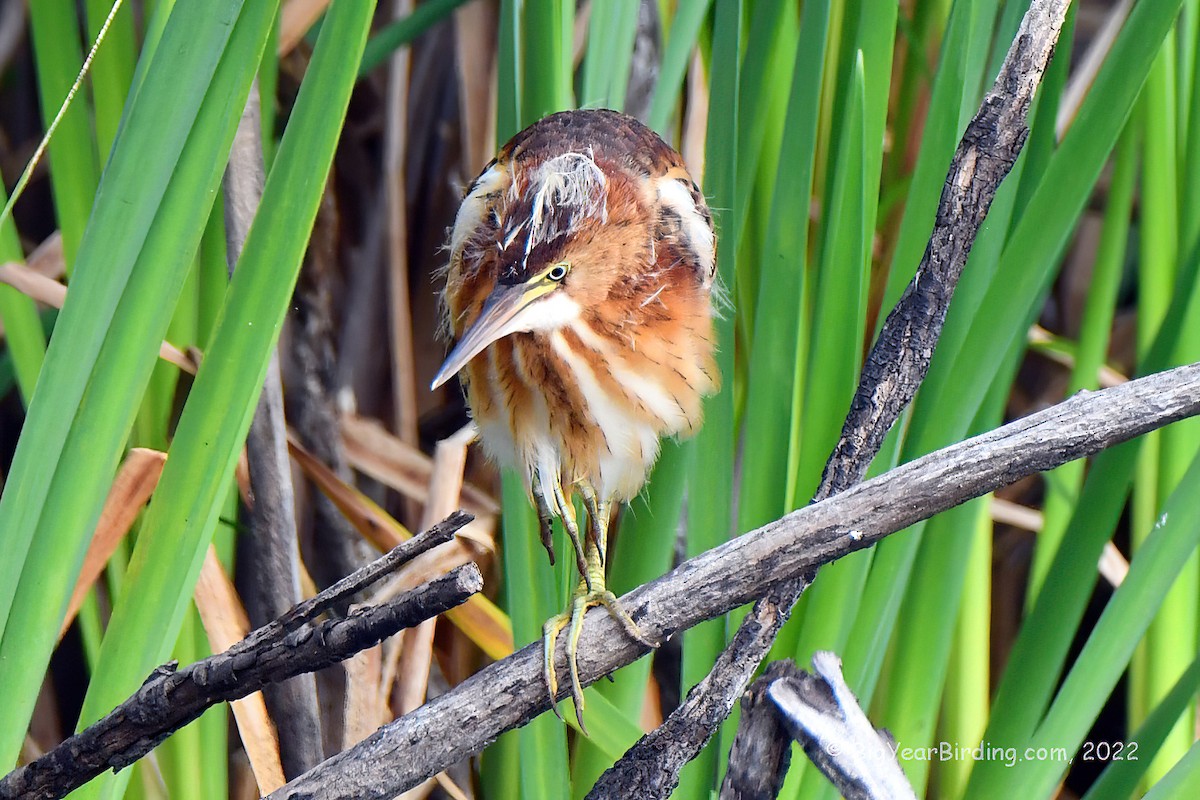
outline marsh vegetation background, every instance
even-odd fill
[[[993,77],[1027,4],[1018,0],[392,0],[213,0],[203,3],[127,0],[117,12],[86,78],[0,236],[0,323],[0,438],[5,484],[0,513],[0,764],[25,761],[108,711],[168,658],[190,663],[236,632],[242,602],[254,617],[265,579],[249,565],[254,534],[239,457],[277,337],[292,449],[304,594],[461,504],[479,517],[462,542],[420,567],[424,576],[469,559],[485,567],[487,596],[318,677],[319,747],[327,756],[538,635],[571,590],[570,559],[548,566],[524,492],[464,444],[465,409],[457,386],[425,390],[443,356],[435,301],[446,233],[464,187],[509,136],[546,113],[570,107],[618,107],[641,118],[680,149],[718,216],[720,272],[730,300],[719,326],[722,384],[695,439],[667,445],[646,490],[621,519],[609,570],[617,594],[662,574],[674,563],[806,503],[840,429],[866,346],[920,260],[953,147]],[[926,797],[1177,795],[1200,774],[1194,702],[1198,681],[1200,425],[1191,420],[950,511],[822,570],[772,653],[806,665],[815,649],[835,650],[870,717],[915,754],[902,765]],[[1195,0],[1076,1],[1036,104],[1029,140],[977,240],[925,386],[875,462],[873,474],[1070,395],[1200,358],[1200,4]],[[738,616],[699,626],[588,691],[588,739],[546,714],[426,788],[436,796],[581,798],[603,770],[707,672]],[[0,173],[10,193],[60,107],[112,5],[108,0],[6,0],[0,8]],[[267,740],[245,741],[222,706],[175,735],[133,768],[92,781],[77,797],[255,798],[281,753]],[[252,81],[261,100],[267,186],[232,280],[228,272],[222,173]],[[676,798],[708,798],[720,781],[733,723],[688,767]],[[797,751],[783,797],[830,797],[833,791]],[[217,564],[236,582],[237,595],[220,593]],[[1004,758],[965,757],[983,741]],[[175,348],[175,363],[157,358],[163,339]]]

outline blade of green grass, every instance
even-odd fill
[[[1128,574],[1114,593],[1030,743],[1034,747],[1065,747],[1071,753],[1082,743],[1103,703],[1107,700],[1173,582],[1200,543],[1200,506],[1193,501],[1200,489],[1200,461],[1198,457],[1164,506],[1154,529],[1132,561]],[[1050,760],[1025,760],[1007,771],[994,771],[995,776],[971,797],[1049,796],[1066,765]]]
[[[497,62],[498,89],[497,110],[497,141],[505,142],[521,130],[524,113],[522,106],[523,65],[521,59],[521,43],[522,33],[520,0],[501,0],[498,25]]]
[[[806,440],[800,455],[798,496],[813,496],[828,454],[832,452],[856,386],[862,358],[861,333],[865,325],[870,236],[864,226],[869,195],[865,148],[865,80],[863,59],[859,57],[851,86],[852,96],[840,131],[846,140],[837,148],[839,160],[834,173],[839,176],[828,202],[833,223],[819,267],[811,333],[812,348],[805,381],[808,391],[801,416]],[[860,595],[873,555],[865,550],[825,567],[809,590],[799,635],[792,654],[798,663],[807,663],[818,648],[841,652],[849,616],[838,612]]]
[[[1143,118],[1143,151],[1140,198],[1147,214],[1140,222],[1140,264],[1138,306],[1138,349],[1143,354],[1152,342],[1169,306],[1177,258],[1178,226],[1174,91],[1174,39],[1169,34],[1163,41],[1141,92],[1139,111]]]
[[[1082,800],[1103,800],[1107,798],[1132,796],[1151,762],[1151,755],[1156,753],[1183,711],[1191,706],[1193,699],[1200,687],[1200,657],[1195,657],[1170,691],[1133,733],[1129,735],[1128,743],[1137,749],[1127,755],[1131,757],[1111,761],[1084,796]]]
[[[791,88],[789,79],[793,76],[795,55],[799,39],[799,10],[789,6],[782,18],[786,29],[781,37],[782,45],[775,49],[766,80],[764,129],[755,177],[751,190],[742,238],[743,246],[742,261],[754,268],[746,270],[751,279],[739,293],[742,308],[739,320],[739,341],[753,346],[754,336],[753,323],[758,319],[757,296],[763,279],[762,274],[767,267],[763,251],[771,219],[777,185],[780,181],[792,179],[792,165],[782,151]],[[737,404],[739,419],[744,415],[748,385],[740,387]],[[748,359],[739,359],[738,370],[744,384],[749,384]],[[771,76],[787,76],[772,80]]]
[[[933,740],[945,681],[950,662],[950,647],[953,640],[966,578],[964,563],[978,537],[968,532],[978,530],[980,517],[987,513],[986,500],[978,499],[935,516],[926,526],[921,548],[913,570],[910,587],[918,587],[932,581],[945,593],[910,591],[904,599],[897,628],[904,633],[893,643],[888,679],[881,697],[882,705],[872,718],[889,728],[898,742],[917,748],[927,747]],[[927,783],[931,764],[925,760],[902,760],[901,764],[914,787],[920,791]],[[947,546],[952,545],[952,551],[942,558],[930,552],[930,548]],[[950,566],[951,580],[946,580],[938,570]]]
[[[504,800],[520,796],[520,729],[509,731],[502,735],[491,745],[482,752],[479,758],[480,786],[481,796],[487,800]]]
[[[95,110],[95,126],[96,148],[100,165],[106,162],[118,131],[122,112],[132,80],[137,54],[137,47],[132,4],[124,2],[109,25],[104,41],[93,59],[89,73]],[[113,0],[86,0],[85,9],[88,36],[94,42],[111,9]]]
[[[210,542],[286,310],[330,168],[375,4],[337,1],[328,12],[277,155],[264,187],[261,203],[234,273],[209,347],[181,417],[170,454],[131,559],[124,594],[114,610],[101,653],[101,660],[80,713],[83,726],[119,702],[165,654],[163,643],[171,641],[181,625],[206,548]],[[256,9],[254,35],[264,41],[275,9]],[[239,103],[230,117],[235,123],[241,109]],[[103,792],[97,779],[93,795]],[[259,58],[250,63],[252,75]]]
[[[206,208],[220,174],[212,169],[232,137],[233,127],[220,122],[212,99],[205,115],[199,115],[241,6],[234,0],[218,7],[183,7],[163,42],[171,65],[147,72],[146,86],[129,109],[120,143],[109,165],[80,252],[75,275],[39,380],[0,506],[0,522],[9,556],[0,567],[0,683],[9,699],[0,713],[0,758],[15,757],[66,600],[112,476],[182,281],[188,258],[198,242]],[[236,83],[222,85],[221,105],[237,99]],[[179,158],[191,131],[190,160]]]
[[[920,134],[921,143],[906,199],[903,216],[894,251],[883,301],[884,310],[893,307],[914,274],[929,237],[949,163],[957,145],[960,133],[978,105],[978,94],[968,92],[967,87],[977,86],[983,72],[987,43],[995,13],[995,3],[973,3],[960,0],[952,6],[929,102],[929,109]],[[881,325],[886,315],[881,313],[877,325]]]
[[[1167,36],[1141,93],[1142,145],[1141,204],[1145,214],[1140,223],[1138,285],[1138,348],[1145,354],[1164,319],[1177,286],[1178,208],[1175,65],[1176,37]],[[1169,592],[1130,665],[1129,699],[1130,723],[1139,724],[1187,667],[1195,646],[1198,623],[1196,607],[1200,593],[1200,559],[1193,557]],[[1184,473],[1196,452],[1195,438],[1186,425],[1151,434],[1142,450],[1133,497],[1133,544],[1135,555],[1162,502]],[[1194,714],[1184,714],[1147,771],[1146,783],[1157,781],[1182,755],[1194,739]],[[1189,337],[1181,337],[1176,354],[1184,357],[1195,356],[1195,348],[1180,348]]]
[[[520,51],[523,66],[520,84],[523,88],[521,127],[526,126],[551,113],[574,107],[572,84],[572,56],[575,3],[571,0],[524,0],[522,20],[522,39]]]
[[[1179,233],[1180,253],[1190,253],[1200,240],[1200,74],[1200,60],[1195,52],[1196,44],[1194,37],[1185,36],[1181,42],[1181,66],[1184,53],[1190,53],[1192,74],[1181,73],[1180,82],[1181,87],[1180,124],[1186,124],[1186,132],[1178,138],[1184,144],[1179,149],[1179,156],[1182,161],[1180,172],[1180,229]],[[1189,29],[1194,30],[1200,26],[1200,16],[1196,12],[1196,6],[1194,2],[1186,7],[1184,15]],[[1182,86],[1189,87],[1186,96],[1182,93]]]
[[[797,459],[801,440],[799,398],[803,396],[807,360],[806,279],[809,239],[808,221],[816,145],[820,93],[829,25],[829,2],[811,2],[804,5],[781,152],[791,167],[788,179],[777,182],[765,241],[756,308],[755,330],[771,332],[754,338],[750,349],[743,443],[746,455],[739,504],[738,530],[746,531],[779,517],[789,509],[789,487],[795,483],[790,463]],[[786,419],[788,427],[787,439],[778,434]],[[781,387],[779,376],[792,376]]]
[[[609,0],[608,2],[592,4],[588,23],[587,44],[581,70],[582,74],[579,102],[580,108],[608,108],[623,110],[632,61],[633,47],[637,30],[639,0]]]
[[[1195,0],[1185,0],[1177,26],[1177,72],[1175,104],[1180,112],[1177,116],[1177,139],[1182,142],[1188,140],[1190,123],[1193,118],[1188,104],[1192,94],[1197,40],[1200,36],[1200,11]],[[1179,152],[1178,170],[1182,173],[1185,169],[1185,153]]]
[[[735,291],[736,257],[739,251],[738,210],[735,206],[740,108],[739,96],[743,10],[742,0],[717,0],[714,19],[712,64],[710,79],[711,97],[705,149],[704,191],[714,211],[719,242],[718,279],[731,291]],[[724,385],[720,393],[705,399],[705,423],[694,441],[687,500],[688,533],[686,546],[688,557],[724,542],[731,535],[734,449],[734,357],[735,311],[729,310],[716,320],[717,368]],[[717,619],[693,628],[684,634],[681,672],[682,690],[687,690],[705,677],[725,644],[725,620]],[[718,734],[695,760],[682,769],[676,798],[706,798],[717,778],[721,754],[726,751]]]
[[[505,594],[516,646],[541,639],[543,622],[562,612],[569,596],[574,560],[571,556],[571,545],[562,531],[561,525],[556,525],[555,548],[558,558],[554,569],[550,569],[537,532],[537,523],[523,480],[515,474],[506,471],[502,483],[503,541]],[[566,726],[551,714],[544,714],[517,732],[520,796],[537,799],[564,797],[571,783],[567,755]],[[564,704],[564,714],[574,715],[570,704]],[[559,675],[560,683],[570,679],[564,675]]]
[[[1088,292],[1068,394],[1081,390],[1098,388],[1098,375],[1107,352],[1117,293],[1126,259],[1126,250],[1137,160],[1137,125],[1129,124],[1118,143],[1100,240]],[[1043,506],[1044,523],[1038,537],[1030,574],[1027,604],[1032,607],[1054,555],[1060,545],[1077,500],[1084,476],[1084,461],[1075,461],[1065,465],[1045,476],[1047,491]]]
[[[737,179],[733,208],[737,210],[737,220],[729,220],[726,225],[735,224],[743,234],[738,238],[743,248],[752,243],[753,237],[745,228],[755,187],[760,183],[759,162],[764,155],[763,146],[778,84],[786,92],[786,80],[769,80],[772,74],[792,75],[786,68],[794,62],[798,40],[794,4],[777,0],[767,0],[754,5],[750,12],[750,20],[738,92],[739,114]],[[742,258],[743,268],[736,271],[739,327],[738,335],[747,340],[752,338],[751,323],[754,319],[759,269],[755,259]]]
[[[1186,755],[1144,795],[1143,800],[1171,800],[1175,798],[1195,796],[1200,790],[1200,743],[1193,743],[1188,749]]]
[[[864,174],[873,194],[864,205],[865,229],[874,232],[877,209],[878,180],[880,175],[897,15],[898,5],[864,3],[860,0],[844,0],[838,9],[844,19],[832,29],[839,31],[840,42],[836,49],[830,47],[829,58],[836,60],[836,70],[829,73],[833,78],[829,134],[828,139],[830,150],[824,156],[825,163],[832,165],[840,163],[837,148],[845,142],[839,127],[846,116],[846,104],[851,101],[858,59],[864,60]],[[818,185],[823,186],[823,198],[829,198],[833,192],[832,182],[837,180],[835,170],[818,177]],[[820,226],[817,244],[820,251],[825,251],[824,237],[828,234],[831,216],[824,215]]]
[[[46,340],[36,305],[31,299],[10,286],[0,284],[0,320],[3,324],[6,349],[10,356],[23,403],[27,406],[35,387],[45,354]],[[23,262],[23,253],[14,224],[10,218],[0,221],[0,262]],[[0,208],[7,201],[6,194],[0,186]]]
[[[47,150],[51,167],[50,175],[58,223],[68,272],[72,270],[90,213],[100,171],[95,142],[92,135],[88,92],[81,91],[61,119]],[[44,0],[30,5],[30,22],[43,116],[46,126],[53,120],[82,67],[83,57],[78,38],[80,27],[74,0]]]
[[[161,41],[171,14],[176,4],[176,0],[158,0],[154,6],[154,12],[147,21],[142,44],[142,55],[135,66],[133,82],[131,88],[131,92],[139,92],[143,84],[148,63],[147,57],[152,55]]]
[[[923,129],[914,123],[914,118],[925,111],[921,107],[929,85],[933,80],[933,74],[929,60],[946,34],[953,4],[947,0],[940,2],[927,2],[914,5],[911,18],[900,15],[897,27],[903,54],[903,62],[899,77],[899,86],[893,108],[893,152],[897,156],[886,160],[884,184],[897,186],[903,184],[908,162],[900,155],[909,153],[912,147],[911,138],[919,135],[924,145]],[[952,51],[944,51],[937,63],[937,70],[941,70],[946,57],[954,55]],[[931,103],[930,110],[938,107]]]
[[[1138,115],[1141,119],[1143,153],[1140,196],[1149,213],[1139,226],[1138,294],[1137,303],[1137,348],[1140,357],[1151,344],[1169,304],[1175,266],[1177,212],[1175,206],[1174,169],[1167,166],[1174,164],[1174,119],[1172,69],[1174,58],[1173,37],[1168,36],[1161,45],[1139,100]],[[1131,526],[1134,552],[1141,544],[1141,537],[1149,535],[1161,500],[1160,491],[1161,433],[1154,432],[1147,435],[1140,453],[1132,495]],[[1128,703],[1131,717],[1136,724],[1147,712],[1151,702],[1153,670],[1150,664],[1152,639],[1149,635],[1133,657]],[[1170,115],[1170,120],[1160,120],[1160,115]]]
[[[666,42],[656,86],[647,122],[648,126],[670,141],[667,129],[676,107],[690,58],[697,44],[700,31],[713,0],[694,0],[677,6]]]
[[[860,17],[857,41],[863,64],[863,169],[865,190],[863,227],[869,264],[874,234],[876,230],[880,192],[880,182],[886,137],[898,4],[886,3],[870,6],[870,12]]]
[[[830,221],[816,278],[807,387],[802,424],[808,438],[800,455],[797,495],[809,497],[815,492],[824,463],[837,441],[843,419],[856,385],[862,357],[861,335],[864,323],[870,236],[865,226],[868,189],[865,146],[865,80],[863,59],[859,57],[851,84],[852,96],[846,106],[848,113],[840,125],[842,139],[834,172],[839,178],[828,197]]]
[[[218,194],[203,235],[198,257],[199,266],[195,301],[197,321],[196,345],[206,351],[228,285],[228,264],[224,220],[224,196]]]
[[[938,733],[939,740],[969,745],[979,742],[986,726],[990,691],[990,657],[993,525],[990,514],[992,496],[988,495],[980,504],[957,621],[951,648]],[[952,759],[935,765],[935,779],[939,795],[947,800],[963,797],[973,762],[969,759]]]
[[[1181,232],[1178,197],[1182,190],[1177,169],[1179,160],[1174,119],[1187,114],[1186,109],[1178,109],[1176,38],[1169,36],[1143,95],[1147,110],[1144,171],[1163,170],[1164,174],[1143,177],[1142,198],[1144,214],[1171,214],[1170,224],[1156,224],[1153,269],[1168,286],[1159,320],[1165,317],[1174,292],[1180,291],[1178,261]],[[1131,676],[1140,690],[1132,695],[1142,702],[1131,722],[1138,724],[1170,689],[1190,663],[1190,654],[1196,651],[1200,625],[1200,555],[1194,555],[1167,596],[1142,645],[1145,658],[1144,671]],[[1157,486],[1147,493],[1163,499],[1175,488],[1200,449],[1200,423],[1190,419],[1158,437]],[[1154,784],[1186,752],[1194,739],[1195,711],[1186,711],[1150,766],[1146,780]],[[1171,355],[1171,363],[1191,363],[1200,357],[1195,335],[1180,336]],[[1200,311],[1194,302],[1182,325],[1185,331],[1198,331]],[[1200,288],[1193,286],[1183,290],[1196,293]],[[1143,231],[1151,223],[1142,219]],[[1144,233],[1142,245],[1149,246]],[[1159,77],[1160,64],[1165,73]]]
[[[412,13],[381,28],[368,41],[359,68],[359,77],[365,76],[388,59],[395,50],[410,43],[430,28],[446,19],[455,9],[464,4],[467,0],[426,0],[415,6]]]

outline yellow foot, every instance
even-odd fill
[[[657,644],[649,640],[620,604],[614,594],[606,589],[577,592],[569,611],[551,618],[543,625],[544,677],[554,711],[562,719],[557,707],[558,682],[554,661],[555,648],[559,634],[569,626],[566,656],[571,680],[571,695],[574,702],[578,722],[582,733],[588,734],[583,719],[584,702],[582,685],[579,679],[577,659],[578,645],[584,618],[588,609],[602,605],[615,620],[619,622],[631,638],[651,648],[657,648]]]

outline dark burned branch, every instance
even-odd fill
[[[812,657],[815,675],[800,671],[790,664],[793,674],[770,682],[765,688],[765,694],[778,708],[783,722],[811,760],[847,800],[915,800],[915,794],[895,755],[896,747],[890,735],[873,727],[842,676],[840,660],[831,652],[818,652]]]
[[[720,800],[758,800],[778,797],[789,765],[791,740],[773,704],[766,696],[767,689],[777,680],[798,674],[799,670],[790,660],[770,662],[761,678],[754,681],[744,693],[741,700],[741,718],[730,751],[729,764],[755,764],[757,769],[728,770],[719,795]]]
[[[265,631],[273,626],[281,626],[288,631],[308,621],[314,619],[326,610],[342,602],[388,575],[407,562],[432,549],[451,540],[458,531],[474,519],[473,515],[459,510],[426,531],[394,548],[386,554],[326,588],[311,599],[298,604],[290,611],[278,620],[261,629]]]
[[[994,84],[963,135],[949,168],[929,243],[912,281],[887,319],[867,359],[838,443],[826,464],[814,501],[825,499],[861,481],[892,425],[914,396],[926,374],[954,291],[979,230],[999,186],[1017,159],[1028,133],[1027,119],[1033,97],[1052,54],[1065,16],[1068,0],[1035,0],[1028,10]],[[659,776],[665,791],[641,796],[664,797],[677,782],[679,769],[696,755],[724,718],[773,644],[792,607],[815,575],[804,574],[760,601],[707,677],[665,723],[643,739],[596,783],[594,798],[622,796],[613,786],[633,786],[634,774],[620,775],[626,768],[639,774],[645,768],[631,766],[655,757],[668,772]]]
[[[821,500],[861,481],[890,428],[915,395],[927,372],[955,289],[979,230],[1000,185],[1013,166],[1028,135],[1028,113],[1062,26],[1070,0],[1033,0],[994,83],[962,137],[953,158],[941,196],[931,237],[916,273],[882,327],[879,337],[867,358],[839,440],[826,465],[815,500]]]
[[[258,626],[275,619],[301,600],[299,552],[293,485],[287,446],[283,392],[277,347],[273,352],[248,435],[246,449],[251,494],[254,500],[246,511],[252,535],[239,538],[238,571],[253,578],[242,581],[242,596],[251,625]],[[258,83],[254,81],[239,123],[223,181],[228,267],[232,275],[261,198],[264,176]],[[316,681],[308,674],[265,688],[264,699],[277,731],[281,763],[285,774],[290,777],[309,769],[323,758]]]
[[[385,604],[357,609],[346,617],[339,617],[314,626],[305,624],[340,600],[379,579],[416,555],[446,541],[472,518],[460,511],[422,535],[412,539],[268,625],[258,629],[222,654],[215,655],[178,670],[173,662],[155,670],[135,694],[102,719],[29,764],[15,770],[0,781],[0,800],[36,800],[62,797],[108,768],[119,769],[136,761],[172,733],[218,703],[241,698],[270,684],[332,665],[403,629],[457,606],[482,588],[482,578],[475,563],[464,565]]]
[[[1200,365],[1190,365],[1140,379],[1106,391],[1081,393],[1056,406],[919,459],[728,542],[680,565],[667,575],[626,595],[620,602],[649,638],[657,640],[721,615],[827,563],[873,544],[897,530],[1022,478],[1092,454],[1182,418],[1200,413]],[[541,642],[536,642],[474,674],[471,678],[269,795],[274,800],[321,797],[325,800],[367,800],[392,797],[458,761],[476,753],[502,733],[522,725],[550,707],[542,677]],[[609,614],[592,612],[584,620],[578,659],[582,683],[588,684],[645,654],[646,648],[628,637]],[[557,655],[563,658],[564,639]]]

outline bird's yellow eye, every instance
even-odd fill
[[[560,282],[565,278],[569,271],[570,267],[566,262],[562,262],[555,265],[546,275],[546,279],[556,282]]]

